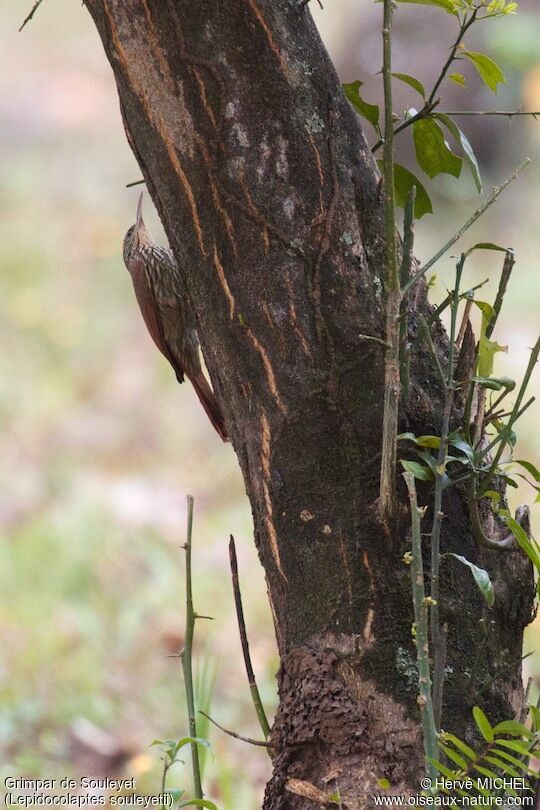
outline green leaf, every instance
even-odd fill
[[[377,134],[380,134],[379,123],[379,106],[371,104],[362,99],[359,93],[359,88],[364,84],[359,80],[353,81],[355,82],[343,84],[343,88],[346,96],[349,101],[358,114],[370,122],[376,130]]]
[[[195,798],[182,801],[179,805],[179,808],[193,806],[197,807],[206,808],[209,810],[218,810],[217,805],[213,802],[206,799],[201,799]]]
[[[484,54],[463,49],[460,53],[471,61],[482,79],[489,89],[496,93],[499,84],[506,84],[505,76],[499,66],[489,57]]]
[[[456,84],[462,87],[465,87],[466,85],[465,77],[460,73],[453,73],[448,75],[448,79],[455,83]]]
[[[472,252],[479,249],[497,251],[501,252],[508,253],[508,248],[503,247],[497,244],[488,242],[480,242],[482,243],[477,243],[466,252],[464,256],[469,256]]]
[[[448,553],[448,556],[453,557],[468,567],[471,571],[474,579],[485,600],[489,607],[492,607],[494,600],[494,590],[488,572],[474,564],[461,555],[453,553]]]
[[[499,391],[505,389],[510,391],[515,388],[515,381],[514,381],[507,377],[498,378],[494,377],[483,378],[485,377],[474,377],[470,378],[475,382],[482,386],[491,390]]]
[[[524,460],[514,460],[514,463],[520,464],[523,467],[529,472],[538,483],[540,483],[540,471],[535,465],[528,461]]]
[[[427,5],[434,6],[440,8],[453,15],[457,15],[455,4],[450,0],[398,0],[398,2],[407,3],[413,3],[423,5]]]
[[[418,450],[417,452],[419,457],[424,461],[426,465],[429,467],[435,476],[437,472],[437,458],[430,453],[425,450]]]
[[[479,342],[477,372],[480,377],[488,378],[493,371],[494,359],[495,354],[499,352],[507,352],[508,348],[507,346],[503,346],[496,342],[489,340],[485,335],[481,335]]]
[[[489,790],[484,789],[486,788],[481,787],[476,779],[473,779],[473,787],[483,796],[490,799],[491,801],[492,795]]]
[[[483,711],[478,706],[474,706],[472,711],[475,722],[480,732],[486,741],[490,744],[494,739],[494,735],[492,727]]]
[[[202,745],[210,749],[210,744],[208,740],[202,738],[186,736],[180,739],[175,745],[176,753],[182,748],[189,744],[192,745]]]
[[[424,435],[417,437],[412,433],[408,432],[408,433],[399,434],[397,437],[398,440],[406,440],[414,442],[417,446],[432,448],[438,448],[441,442],[440,437],[432,435]]]
[[[464,771],[468,769],[468,764],[466,760],[458,754],[451,748],[439,742],[439,747],[452,762],[457,765],[460,770]]]
[[[413,125],[413,137],[416,155],[419,165],[431,179],[441,173],[447,173],[455,177],[459,177],[463,161],[449,149],[445,141],[443,132],[438,124],[431,118],[417,120]]]
[[[404,73],[400,73],[394,72],[392,76],[401,81],[405,83],[414,89],[425,99],[425,89],[423,85],[419,80],[414,77]]]
[[[498,757],[506,760],[511,763],[515,766],[520,768],[525,771],[529,770],[527,763],[521,761],[504,750],[500,750],[496,748],[492,748],[492,753]]]
[[[459,776],[453,771],[439,761],[432,758],[428,757],[428,761],[435,766],[438,772],[445,776],[453,782],[459,781]]]
[[[527,476],[520,473],[516,473],[516,475],[529,484],[536,492],[540,493],[540,486],[537,485],[532,482]]]
[[[540,708],[534,705],[529,705],[529,710],[533,723],[533,728],[536,733],[540,730]]]
[[[524,725],[514,720],[508,720],[501,722],[494,727],[493,730],[496,735],[504,734],[508,734],[513,736],[530,738],[533,734]]]
[[[495,312],[491,304],[487,302],[479,300],[473,299],[474,304],[482,311],[483,318],[482,327],[482,331],[484,331],[491,320],[494,316]]]
[[[377,782],[378,787],[385,790],[391,788],[391,784],[389,780],[386,778],[380,778],[376,780]]]
[[[468,757],[473,762],[477,757],[477,756],[474,750],[456,736],[448,732],[443,732],[441,736],[447,741],[452,743],[455,747]]]
[[[412,473],[416,479],[424,481],[430,481],[434,479],[434,475],[430,469],[417,462],[406,460],[400,460],[401,464],[406,471]]]
[[[474,449],[465,439],[458,435],[454,436],[449,436],[449,444],[462,452],[467,458],[472,465],[474,465],[475,458]]]
[[[511,531],[517,543],[529,558],[537,570],[540,571],[540,550],[536,541],[528,537],[521,525],[513,518],[508,514],[501,513],[501,516],[507,526]]]
[[[499,774],[481,765],[477,764],[472,764],[472,768],[485,776],[491,779],[497,779]]]
[[[398,164],[394,164],[394,181],[397,205],[404,208],[409,194],[412,187],[416,187],[416,194],[414,210],[414,215],[417,220],[423,216],[433,211],[430,198],[425,188],[415,175],[411,173],[408,169]]]
[[[406,432],[406,433],[399,434],[397,437],[398,440],[407,440],[412,441],[416,444],[416,435],[410,432]]]
[[[418,437],[417,438],[417,444],[420,446],[430,448],[439,448],[441,443],[440,437],[432,435],[423,435]]]
[[[416,193],[414,211],[415,218],[419,219],[424,215],[433,211],[430,198],[426,190],[417,177],[404,167],[398,164],[394,164],[394,185],[397,205],[404,208],[412,187],[416,187]],[[378,159],[377,163],[382,173],[383,168],[383,161]]]
[[[526,743],[524,742],[519,742],[515,740],[497,739],[497,746],[502,746],[518,753],[523,756],[530,757],[530,752]]]
[[[482,185],[479,167],[474,151],[469,141],[461,129],[459,128],[451,117],[444,113],[438,113],[434,116],[445,125],[461,148],[474,180],[478,193],[482,193]]]

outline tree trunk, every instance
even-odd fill
[[[360,336],[384,337],[384,237],[379,176],[356,117],[347,102],[306,6],[291,0],[86,0],[114,70],[127,134],[182,270],[185,295],[196,312],[203,352],[241,467],[252,507],[257,548],[265,570],[281,662],[278,679],[280,702],[273,730],[274,775],[266,790],[265,809],[312,807],[309,784],[329,795],[338,787],[345,807],[369,807],[379,779],[386,776],[396,793],[416,793],[422,768],[414,646],[411,637],[410,571],[401,560],[410,543],[408,509],[404,484],[398,481],[400,511],[392,528],[383,530],[374,507],[378,493],[384,371],[382,346]],[[511,717],[521,701],[521,633],[531,614],[532,574],[519,553],[478,552],[470,533],[464,498],[455,490],[445,502],[444,546],[488,567],[496,583],[496,606],[488,613],[471,579],[452,563],[443,563],[442,610],[449,627],[444,727],[463,735],[475,702],[493,719]],[[438,433],[442,395],[424,349],[413,359],[411,402],[402,415],[403,428]],[[411,302],[410,328],[414,330],[418,311],[428,307],[423,285]],[[439,349],[444,353],[445,337],[439,328]]]

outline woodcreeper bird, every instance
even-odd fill
[[[155,344],[172,366],[180,384],[186,375],[192,384],[202,405],[215,429],[225,442],[228,438],[223,417],[215,396],[201,369],[198,336],[189,306],[182,295],[179,267],[171,250],[161,247],[154,243],[145,226],[142,216],[142,206],[143,194],[141,193],[138,204],[135,224],[128,229],[123,241],[123,258],[132,280],[136,297],[146,326]]]

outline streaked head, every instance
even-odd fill
[[[129,228],[124,238],[123,245],[123,257],[127,268],[129,269],[129,262],[133,253],[140,245],[147,244],[151,244],[151,239],[146,229],[142,216],[142,210],[143,192],[141,192],[138,202],[136,218],[135,224]]]

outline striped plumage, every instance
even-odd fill
[[[131,275],[135,292],[145,323],[154,342],[173,367],[179,382],[184,381],[184,374],[190,380],[212,424],[223,440],[228,441],[222,414],[214,394],[204,375],[201,367],[197,332],[188,308],[183,301],[178,264],[171,250],[155,245],[147,231],[142,218],[142,193],[138,203],[136,223],[127,231],[123,245],[123,255],[125,264]]]

